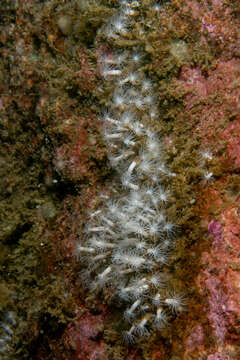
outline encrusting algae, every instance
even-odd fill
[[[238,114],[239,52],[237,18],[238,10],[235,2],[222,2],[187,1],[82,1],[16,1],[2,0],[0,7],[2,18],[0,23],[1,139],[3,144],[0,155],[1,177],[0,232],[1,236],[0,331],[1,359],[70,359],[74,356],[95,356],[122,359],[133,358],[196,359],[213,355],[217,347],[213,334],[193,349],[189,339],[192,327],[210,332],[201,298],[196,287],[197,275],[204,283],[205,265],[198,264],[201,251],[208,251],[206,234],[209,220],[212,229],[221,227],[211,219],[218,217],[225,202],[218,201],[217,195],[219,191],[231,202],[239,187],[237,146],[238,128],[235,124]],[[212,300],[213,286],[208,282],[206,299]],[[209,325],[216,315],[210,305]],[[134,345],[122,344],[122,335]],[[207,274],[210,280],[217,275],[214,271]],[[222,323],[229,318],[226,310]],[[232,326],[230,336],[236,336]],[[196,330],[192,336],[202,333]]]

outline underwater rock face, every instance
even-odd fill
[[[184,359],[188,359],[192,356],[203,356],[208,353],[207,359],[239,359],[239,324],[240,316],[239,299],[240,293],[239,284],[240,276],[239,272],[240,262],[238,254],[240,249],[239,239],[240,225],[239,217],[237,213],[237,209],[234,205],[225,208],[219,216],[219,221],[212,220],[209,224],[209,234],[205,249],[201,255],[199,274],[196,280],[196,284],[199,292],[205,301],[202,309],[204,314],[195,325],[193,320],[191,331],[185,340],[185,352]],[[221,193],[215,193],[215,202],[217,203]],[[212,342],[209,345],[209,336]],[[207,197],[204,201],[208,202]],[[211,205],[213,199],[211,197]]]
[[[209,231],[207,238],[199,240],[200,252],[199,273],[196,278],[196,285],[202,298],[202,315],[197,322],[193,320],[186,330],[184,359],[198,358],[215,359],[238,359],[240,355],[239,343],[240,339],[239,327],[240,315],[239,287],[240,273],[240,262],[239,257],[240,243],[239,239],[240,229],[239,206],[238,208],[240,182],[239,175],[239,122],[240,118],[239,109],[240,97],[239,86],[233,84],[239,84],[240,78],[239,71],[240,61],[235,59],[227,61],[222,57],[215,62],[215,68],[208,72],[208,78],[204,77],[199,69],[184,69],[179,80],[187,92],[186,103],[186,108],[189,113],[191,121],[194,121],[194,117],[199,116],[200,120],[192,134],[201,134],[204,140],[203,147],[209,148],[214,144],[216,150],[219,149],[219,162],[222,168],[214,167],[213,172],[217,178],[204,189],[200,190],[199,199],[196,205],[198,207],[197,212],[201,219],[202,226]],[[195,100],[203,102],[202,110],[197,116],[195,112],[194,107]],[[211,97],[223,99],[219,102],[208,102]],[[231,119],[228,123],[227,119]]]
[[[204,188],[200,185],[198,199],[195,204],[195,210],[199,220],[199,225],[204,231],[207,236],[198,239],[197,244],[192,249],[200,260],[197,265],[198,273],[195,278],[196,289],[201,298],[200,304],[189,301],[189,309],[185,316],[185,329],[179,340],[173,338],[172,356],[177,359],[205,359],[209,360],[218,359],[239,359],[240,350],[239,343],[240,339],[239,328],[240,313],[239,298],[239,224],[239,210],[236,205],[239,197],[239,132],[239,100],[239,70],[240,62],[236,59],[231,59],[237,49],[235,41],[224,47],[222,56],[213,62],[213,68],[209,70],[207,76],[197,67],[184,67],[176,83],[177,90],[186,92],[185,103],[185,110],[190,116],[190,121],[195,122],[196,117],[200,118],[192,131],[193,138],[201,135],[202,143],[199,149],[215,149],[214,156],[217,160],[213,166],[213,179],[208,182],[204,182]],[[223,3],[219,2],[216,8],[207,8],[208,15],[214,24],[216,13],[228,13],[228,24],[225,17],[225,31],[227,41],[231,33],[235,35],[236,31],[230,20],[230,8],[224,10]],[[152,359],[169,359],[165,348],[158,343],[152,353]],[[207,28],[215,39],[219,36],[220,27],[213,26]],[[196,6],[195,11],[199,10],[197,2],[191,2],[191,7]],[[219,98],[223,100],[215,102],[213,98]],[[225,120],[231,118],[230,122]],[[202,31],[206,30],[202,26]],[[233,171],[237,171],[236,176]],[[144,358],[143,354],[140,358]]]
[[[101,339],[101,333],[103,329],[105,313],[104,312],[100,315],[95,316],[87,311],[86,313],[78,318],[78,315],[75,321],[73,326],[70,325],[67,330],[68,336],[64,338],[64,343],[65,347],[69,349],[73,349],[75,354],[71,357],[69,359],[83,360],[87,358],[104,360],[108,360],[106,345]]]
[[[96,36],[97,32],[112,14],[116,1],[28,1],[20,0],[16,8],[12,1],[3,1],[5,26],[0,25],[1,58],[0,63],[1,95],[0,99],[2,148],[0,156],[1,172],[1,229],[1,289],[7,289],[1,295],[1,321],[9,310],[17,313],[17,324],[11,325],[12,336],[5,344],[13,359],[61,359],[194,360],[240,360],[239,251],[240,135],[239,92],[240,76],[239,6],[237,1],[187,1],[157,2],[153,13],[150,8],[145,23],[147,60],[144,69],[155,84],[154,93],[160,104],[158,108],[162,122],[156,121],[153,125],[163,136],[162,140],[168,152],[168,161],[176,175],[173,184],[173,200],[176,205],[170,211],[175,221],[179,221],[182,231],[176,242],[176,254],[171,265],[172,274],[187,287],[187,311],[176,317],[166,330],[156,333],[131,347],[121,343],[123,308],[117,303],[111,306],[109,299],[91,298],[79,280],[80,269],[73,255],[76,243],[82,235],[88,209],[98,206],[98,192],[109,193],[113,178],[102,133],[102,125],[97,119],[109,93],[102,81],[96,63],[103,46]],[[44,209],[45,204],[51,204],[51,209]],[[3,327],[0,335],[7,337]],[[143,0],[146,7],[152,2]]]

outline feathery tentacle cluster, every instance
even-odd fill
[[[0,358],[1,360],[5,360],[9,359],[10,350],[10,346],[11,344],[14,332],[14,328],[16,324],[16,320],[15,315],[13,312],[9,311],[3,314],[0,323]]]
[[[108,109],[102,118],[105,125],[104,137],[108,146],[110,163],[120,176],[121,180],[120,188],[121,194],[118,198],[107,198],[104,205],[91,214],[85,230],[85,239],[81,239],[76,247],[76,255],[88,265],[87,275],[91,282],[91,287],[94,291],[105,288],[110,288],[120,299],[129,304],[124,313],[125,320],[131,322],[132,326],[125,334],[126,340],[132,342],[138,336],[145,336],[149,334],[151,326],[160,329],[166,325],[171,312],[178,313],[182,308],[184,302],[182,296],[169,289],[167,277],[162,270],[167,263],[173,245],[176,226],[167,218],[165,211],[169,198],[169,193],[164,184],[164,178],[175,175],[168,170],[164,160],[163,148],[159,136],[152,131],[146,124],[157,118],[158,111],[151,80],[147,78],[141,69],[144,53],[137,47],[129,48],[121,53],[117,49],[114,53],[102,55],[100,59],[101,74],[106,81],[112,84],[113,90],[108,102]],[[118,13],[111,18],[105,29],[105,35],[110,42],[125,36],[138,15],[138,1],[121,1]]]

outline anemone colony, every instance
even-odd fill
[[[151,328],[161,329],[166,326],[171,315],[180,312],[183,306],[183,297],[170,286],[169,277],[163,269],[167,264],[173,245],[176,226],[167,218],[166,211],[169,200],[169,193],[164,185],[166,179],[175,175],[168,170],[164,160],[164,150],[158,134],[154,133],[151,126],[158,117],[157,101],[154,97],[152,81],[146,77],[143,68],[143,61],[146,56],[140,45],[128,43],[125,49],[116,46],[115,42],[125,38],[134,24],[143,22],[139,1],[120,1],[118,9],[102,30],[112,50],[100,55],[100,71],[105,81],[110,83],[113,90],[109,97],[107,109],[103,117],[104,127],[104,137],[108,146],[109,161],[120,178],[117,191],[120,195],[106,196],[103,204],[92,213],[85,229],[85,236],[76,246],[76,256],[88,266],[83,275],[92,290],[108,290],[128,305],[124,313],[124,319],[132,324],[124,334],[126,341],[131,342],[138,337],[149,335]],[[142,31],[139,26],[136,31]],[[154,7],[159,11],[159,6]]]
[[[2,360],[9,359],[9,356],[10,346],[14,332],[15,324],[16,326],[16,321],[15,314],[12,312],[8,311],[1,316],[0,329],[0,359]]]

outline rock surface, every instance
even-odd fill
[[[114,1],[100,1],[93,5],[91,1],[10,1],[4,0],[0,6],[3,19],[0,25],[1,58],[0,63],[0,109],[1,113],[0,122],[2,147],[0,151],[1,191],[0,217],[1,251],[0,307],[1,315],[13,310],[18,320],[11,342],[6,341],[7,354],[0,356],[18,359],[60,359],[193,360],[240,360],[240,226],[239,207],[240,181],[240,71],[239,4],[235,1],[226,0],[163,2],[157,11],[149,6],[144,44],[148,57],[145,70],[151,76],[158,96],[161,119],[152,126],[160,133],[166,145],[167,161],[176,176],[169,184],[174,204],[170,211],[178,223],[180,229],[176,243],[176,250],[169,270],[186,290],[187,307],[185,312],[174,319],[166,330],[158,332],[132,346],[122,344],[122,305],[111,300],[111,293],[95,297],[85,290],[79,276],[81,269],[75,260],[74,251],[75,242],[82,236],[88,211],[101,201],[99,194],[108,192],[112,185],[114,176],[108,162],[99,117],[110,89],[106,89],[97,69],[98,48],[104,46],[98,36],[98,31],[107,17],[111,15]]]

